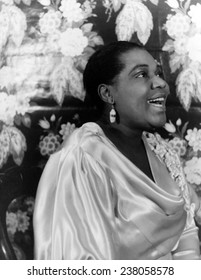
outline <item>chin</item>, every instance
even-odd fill
[[[155,121],[150,123],[150,130],[154,130],[158,128],[161,128],[165,125],[166,121],[166,117],[163,117],[165,118],[158,120],[160,121]]]

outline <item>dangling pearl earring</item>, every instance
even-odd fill
[[[116,122],[116,112],[114,108],[114,104],[112,104],[112,110],[111,108],[109,115],[111,124],[112,123]]]

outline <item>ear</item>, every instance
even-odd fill
[[[112,104],[114,103],[114,99],[112,93],[111,95],[110,87],[108,85],[102,84],[98,86],[98,93],[100,97],[102,100],[103,101],[107,103]]]

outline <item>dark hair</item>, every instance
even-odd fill
[[[123,54],[133,49],[139,48],[140,49],[144,49],[144,47],[135,43],[131,42],[123,41],[116,41],[118,42],[113,42],[103,46],[98,50],[90,57],[83,74],[83,80],[84,86],[86,93],[90,98],[101,114],[105,104],[101,99],[98,94],[98,86],[101,84],[106,84],[110,85],[113,84],[114,80],[123,69],[124,65],[120,58]]]

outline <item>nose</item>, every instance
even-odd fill
[[[162,79],[162,78],[158,76],[155,76],[152,78],[151,89],[160,88],[165,88],[167,85],[166,81]]]

